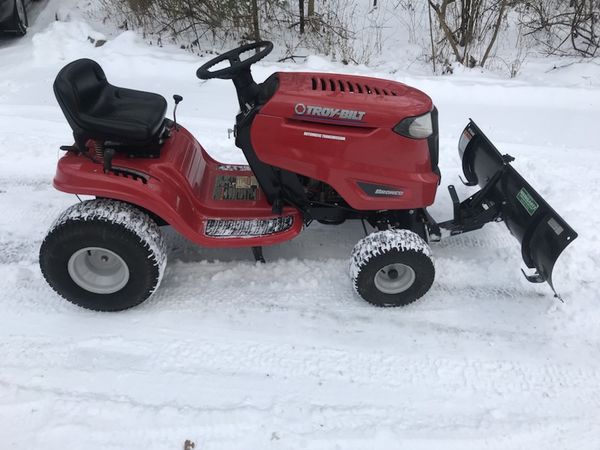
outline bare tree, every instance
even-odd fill
[[[547,54],[560,55],[567,55],[574,54],[585,57],[592,57],[596,55],[600,47],[600,0],[571,0],[567,1],[561,0],[529,0],[524,2],[521,11],[521,24],[525,30],[525,34],[533,37],[542,47]]]
[[[496,41],[509,7],[514,5],[516,0],[441,0],[441,3],[433,0],[428,0],[430,6],[434,12],[443,35],[443,39],[438,44],[448,44],[456,61],[469,67],[483,66],[489,58]],[[438,51],[439,56],[443,56],[443,51]],[[435,48],[432,53],[436,53]]]

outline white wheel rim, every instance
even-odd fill
[[[374,284],[378,290],[386,294],[399,294],[409,289],[413,284],[416,278],[416,275],[413,269],[407,265],[399,263],[390,264],[380,269],[376,274],[374,278]]]
[[[97,247],[86,247],[75,252],[70,258],[68,262],[68,272],[73,281],[80,287],[87,291],[98,294],[111,294],[120,290],[128,283],[130,275],[128,267],[124,260],[118,255],[110,250]]]

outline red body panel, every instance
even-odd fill
[[[259,191],[256,200],[216,200],[212,197],[217,175],[253,175],[247,166],[222,165],[211,158],[187,130],[180,127],[179,131],[172,130],[172,135],[162,147],[160,157],[155,159],[143,158],[131,158],[117,153],[113,160],[113,168],[125,168],[144,175],[148,182],[112,173],[103,173],[102,165],[92,161],[87,157],[69,152],[59,160],[53,185],[59,190],[70,193],[117,199],[137,205],[159,216],[184,236],[200,245],[211,247],[236,247],[269,245],[292,239],[302,230],[303,222],[300,214],[295,208],[284,208],[283,215],[293,215],[293,225],[285,231],[261,237],[213,237],[205,234],[206,221],[210,219],[258,219],[279,217],[274,214],[263,193]]]
[[[432,110],[433,104],[427,95],[418,90],[397,82],[356,76],[307,73],[279,73],[279,86],[277,92],[262,108],[254,120],[251,131],[252,144],[257,155],[263,162],[325,182],[331,186],[355,209],[362,210],[423,208],[432,205],[440,178],[432,169],[427,139],[410,139],[396,133],[391,129],[404,118],[422,115]],[[370,197],[358,186],[357,181],[401,190],[404,195],[395,197]]]
[[[439,178],[432,170],[427,140],[405,138],[391,129],[406,117],[420,116],[432,110],[432,101],[423,93],[400,83],[370,78],[323,74],[295,73],[278,73],[279,85],[274,95],[259,111],[251,126],[251,141],[258,158],[265,163],[327,183],[331,186],[356,210],[401,210],[425,207],[433,203]],[[286,221],[282,231],[255,237],[217,237],[209,234],[207,221],[273,219],[280,217],[274,214],[263,192],[257,186],[250,200],[228,200],[215,194],[217,176],[242,180],[253,175],[248,166],[223,165],[212,159],[187,130],[171,128],[171,134],[162,147],[158,158],[131,158],[118,152],[112,161],[113,172],[104,173],[102,164],[92,161],[89,156],[68,152],[58,163],[54,186],[64,192],[116,199],[137,205],[157,215],[189,239],[201,245],[219,247],[263,246],[288,240],[296,236],[303,228],[303,217],[296,208],[285,207],[281,216],[292,217],[293,222]],[[360,182],[402,193],[379,197],[368,194],[359,186]],[[235,184],[227,188],[235,190],[239,187]]]

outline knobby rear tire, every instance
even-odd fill
[[[122,202],[106,199],[98,199],[81,202],[69,208],[58,217],[44,240],[40,249],[40,264],[43,275],[52,288],[65,299],[84,308],[99,311],[119,311],[133,307],[148,299],[158,289],[167,261],[165,245],[158,225],[145,213],[131,205]],[[115,292],[105,293],[95,293],[78,277],[73,277],[68,264],[79,254],[81,259],[82,249],[104,249],[106,255],[116,254],[127,267],[127,283]],[[81,272],[90,272],[85,266]]]

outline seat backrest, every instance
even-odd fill
[[[79,135],[84,133],[81,122],[77,119],[81,113],[85,113],[93,109],[98,100],[100,99],[102,90],[108,86],[107,79],[100,65],[91,59],[79,59],[68,64],[58,73],[53,86],[54,92],[58,102],[74,133]]]

